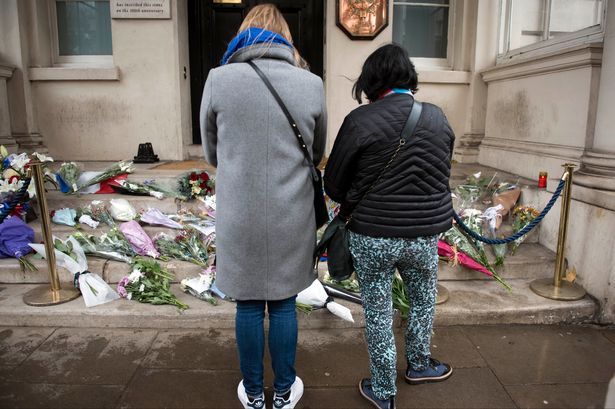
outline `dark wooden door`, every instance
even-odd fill
[[[201,143],[199,124],[199,112],[203,88],[209,70],[218,66],[228,44],[236,33],[243,19],[252,6],[262,3],[274,3],[280,9],[289,25],[295,46],[310,65],[311,72],[322,77],[323,73],[323,44],[324,0],[243,0],[240,4],[226,3],[215,3],[211,0],[188,0],[189,45],[193,135],[193,141],[196,145]]]

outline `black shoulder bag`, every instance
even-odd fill
[[[324,197],[322,175],[320,170],[315,167],[311,156],[307,149],[306,144],[302,137],[297,124],[279,95],[267,77],[253,61],[246,62],[253,68],[263,81],[281,108],[287,118],[296,137],[299,143],[299,146],[303,153],[310,167],[314,191],[314,208],[317,228],[319,228],[329,221],[328,211],[326,205]]]
[[[331,222],[327,227],[315,251],[315,263],[317,264],[321,256],[326,252],[329,275],[334,279],[340,281],[349,278],[354,271],[354,267],[349,245],[349,241],[347,225],[349,224],[352,218],[352,212],[346,221],[338,215]],[[391,164],[399,152],[413,134],[422,111],[422,104],[415,100],[408,118],[402,131],[397,149],[395,151],[376,179],[370,186],[355,206],[353,210],[357,208],[361,201],[372,191]]]

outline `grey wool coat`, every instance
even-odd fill
[[[232,55],[228,64],[211,70],[205,84],[200,113],[201,135],[206,161],[216,167],[216,248],[217,286],[228,295],[238,300],[282,300],[295,295],[310,285],[316,277],[313,271],[313,253],[316,241],[316,231],[310,170],[289,123],[279,106],[255,71],[245,62],[252,59],[269,79],[278,92],[296,121],[315,163],[322,159],[326,142],[326,113],[322,79],[294,65],[293,52],[286,45],[256,44],[239,50]]]

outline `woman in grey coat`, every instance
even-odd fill
[[[302,395],[303,385],[294,368],[297,333],[295,297],[315,279],[312,256],[316,240],[316,231],[310,168],[287,119],[262,80],[246,62],[253,61],[267,76],[295,119],[316,165],[321,161],[326,141],[326,115],[322,80],[300,66],[304,63],[294,47],[288,26],[278,9],[271,5],[260,5],[253,8],[246,17],[237,35],[230,44],[220,67],[210,71],[205,85],[200,114],[202,139],[206,160],[217,168],[216,187],[217,210],[216,214],[217,286],[228,295],[237,300],[236,335],[243,379],[238,386],[238,396],[245,408],[264,408],[263,382],[264,314],[266,306],[269,316],[269,346],[274,374],[274,408],[293,408]]]

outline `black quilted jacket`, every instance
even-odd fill
[[[378,176],[398,146],[401,132],[409,115],[413,100],[409,94],[392,94],[378,101],[358,107],[347,116],[339,132],[325,170],[324,183],[326,192],[333,200],[342,204],[340,213],[346,217],[352,212],[350,230],[360,234],[376,237],[404,237],[408,238],[438,234],[451,228],[453,210],[449,186],[450,167],[454,143],[454,134],[442,110],[434,105],[424,102],[422,112],[413,135],[399,153],[379,182],[357,206],[358,202]]]

